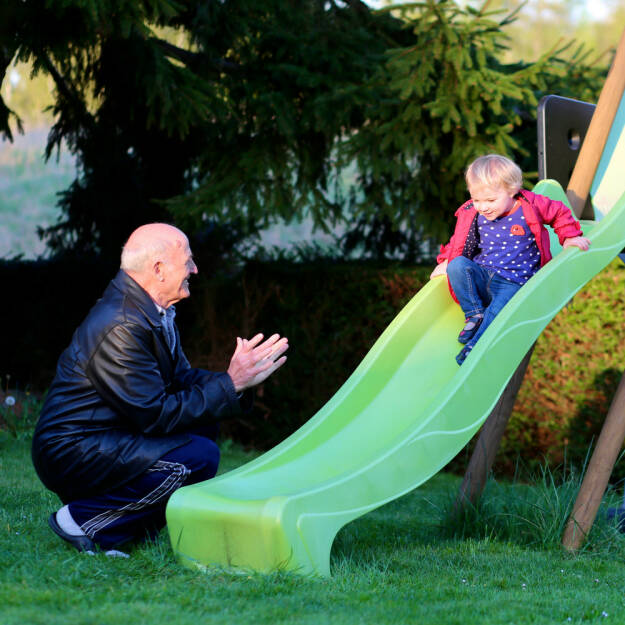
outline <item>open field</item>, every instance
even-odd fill
[[[37,226],[45,227],[56,222],[60,213],[56,205],[58,192],[67,188],[75,177],[75,167],[73,157],[66,152],[61,152],[58,162],[55,153],[47,163],[43,159],[47,133],[47,129],[35,129],[24,135],[16,134],[14,144],[4,141],[0,142],[0,258],[22,255],[26,258],[34,258],[44,253],[45,247],[37,235]]]

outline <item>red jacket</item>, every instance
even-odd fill
[[[521,207],[527,223],[535,238],[540,253],[541,267],[545,265],[552,257],[550,250],[549,235],[543,224],[549,224],[555,231],[562,245],[565,239],[583,235],[579,222],[574,218],[570,209],[563,203],[526,190],[521,190],[516,196],[521,202]],[[441,245],[437,263],[449,261],[458,256],[462,255],[468,234],[477,213],[471,199],[459,207],[455,214],[457,221],[454,233],[447,245]]]
[[[565,239],[583,235],[579,222],[574,217],[570,209],[563,203],[526,190],[520,190],[516,197],[520,202],[526,222],[535,238],[540,254],[540,267],[544,266],[552,257],[550,250],[549,235],[543,224],[549,224],[555,231],[562,245]],[[469,232],[477,213],[471,199],[459,207],[455,214],[457,218],[455,230],[449,242],[445,245],[441,245],[437,259],[437,263],[441,263],[462,255]],[[478,251],[468,256],[472,258]]]

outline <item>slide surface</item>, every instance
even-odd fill
[[[552,242],[553,261],[540,270],[512,299],[481,338],[460,368],[454,358],[461,347],[456,338],[464,322],[460,308],[451,300],[445,278],[436,278],[424,286],[386,329],[351,376],[321,410],[281,444],[250,463],[213,480],[181,488],[172,495],[167,508],[167,519],[173,551],[186,565],[213,565],[267,571],[280,568],[324,575],[330,575],[330,548],[336,534],[344,524],[414,489],[436,473],[464,447],[485,420],[523,357],[547,324],[572,296],[625,248],[625,195],[603,209],[600,222],[584,222],[583,227],[593,244],[587,253],[572,247],[562,251],[554,236]],[[534,191],[565,201],[561,187],[553,181],[541,181]]]

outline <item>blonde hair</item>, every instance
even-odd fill
[[[494,188],[503,187],[509,193],[514,194],[518,192],[522,185],[522,172],[518,165],[506,157],[496,154],[489,154],[480,157],[473,161],[468,167],[465,174],[465,179],[468,187],[475,183]]]

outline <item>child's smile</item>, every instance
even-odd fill
[[[494,187],[478,184],[469,185],[469,190],[473,203],[474,208],[487,219],[491,221],[510,211],[514,205],[514,199],[504,187]]]

